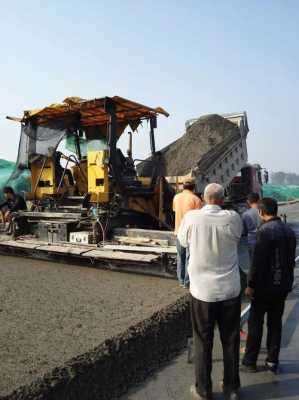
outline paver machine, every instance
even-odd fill
[[[21,122],[21,134],[17,164],[17,172],[26,169],[30,171],[31,190],[26,193],[26,198],[31,204],[31,210],[20,213],[15,228],[21,233],[32,233],[42,240],[51,241],[68,241],[72,232],[72,240],[98,242],[105,239],[113,227],[123,227],[171,229],[172,225],[171,205],[173,191],[163,176],[159,172],[159,155],[156,151],[154,131],[157,126],[157,115],[169,116],[167,112],[161,108],[152,108],[114,95],[87,101],[74,97],[65,99],[62,104],[53,104],[42,109],[26,111],[21,119],[9,118]],[[137,176],[134,160],[132,154],[132,134],[146,121],[149,128],[149,140],[151,152],[152,176],[144,178]],[[118,145],[119,138],[128,130],[129,142],[127,154],[124,155]]]

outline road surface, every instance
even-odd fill
[[[241,390],[242,400],[272,400],[276,399],[291,400],[299,400],[299,266],[295,271],[295,287],[293,293],[288,297],[284,319],[282,345],[280,358],[281,366],[281,371],[279,375],[274,375],[262,369],[265,357],[265,342],[263,346],[259,361],[259,372],[255,374],[241,373],[241,377],[242,389]],[[187,364],[187,350],[170,363],[164,366],[163,368],[141,385],[132,389],[129,393],[122,397],[121,400],[190,400],[190,387],[194,382],[194,364]],[[213,377],[215,400],[224,399],[220,390],[219,383],[222,379],[222,357],[219,337],[216,335],[213,357]],[[299,237],[299,204],[288,206],[280,207],[280,213],[288,215],[288,221],[292,222],[293,229],[297,231]]]

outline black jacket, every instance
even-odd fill
[[[282,222],[280,218],[276,217],[262,224],[258,231],[257,236],[257,240],[253,255],[253,261],[248,276],[248,286],[254,289],[257,296],[285,295],[292,290],[293,283],[296,252],[296,237],[294,232],[289,226]]]
[[[27,208],[26,203],[22,196],[18,194],[14,194],[14,199],[10,199],[0,204],[0,209],[5,206],[8,207],[9,211],[14,212],[21,210],[26,210]]]

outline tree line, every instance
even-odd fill
[[[293,173],[288,173],[280,171],[276,172],[272,172],[271,175],[271,182],[272,184],[283,185],[294,185],[299,186],[299,174]]]

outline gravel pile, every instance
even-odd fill
[[[160,151],[160,170],[162,175],[167,176],[183,176],[189,174],[191,170],[197,167],[201,169],[207,168],[210,161],[215,159],[230,143],[240,138],[240,132],[237,125],[217,114],[213,114],[200,117],[196,122],[187,128],[186,132],[183,136]],[[144,162],[138,165],[138,172],[140,176],[151,176],[151,164],[148,162]]]

